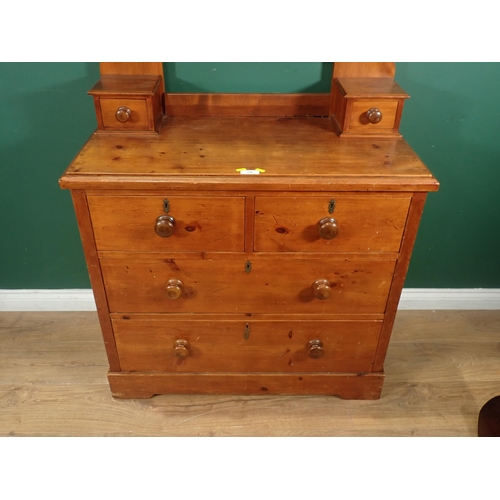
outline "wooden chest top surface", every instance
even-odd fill
[[[165,117],[160,134],[148,136],[137,134],[94,134],[72,163],[61,180],[61,188],[126,188],[161,187],[164,182],[192,185],[194,179],[210,184],[212,189],[243,189],[282,189],[288,186],[302,189],[306,185],[315,190],[332,189],[331,184],[341,190],[390,190],[437,191],[438,183],[420,159],[403,138],[344,140],[335,135],[330,118],[224,117]],[[241,174],[241,169],[262,169],[261,175],[249,177]]]

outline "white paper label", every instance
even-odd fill
[[[240,171],[240,174],[249,175],[260,175],[260,171],[258,170],[247,170],[245,169]]]

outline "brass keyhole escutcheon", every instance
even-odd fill
[[[324,300],[328,299],[331,295],[332,290],[330,282],[326,279],[317,279],[312,285],[313,292],[315,297],[320,300]]]
[[[317,359],[321,358],[324,354],[323,342],[320,340],[310,340],[307,345],[309,357],[313,359]]]
[[[381,111],[377,108],[370,108],[366,113],[367,118],[370,123],[375,124],[379,123],[382,119],[382,115]]]
[[[175,220],[172,216],[164,215],[159,217],[158,216],[155,226],[155,231],[158,236],[163,238],[167,238],[171,236],[174,232]]]
[[[128,107],[124,106],[120,106],[122,107],[119,107],[115,114],[115,119],[121,123],[126,123],[131,117],[131,111]]]
[[[179,280],[175,279],[171,279],[167,282],[166,291],[166,296],[168,299],[175,300],[179,299],[182,296],[184,288],[184,284]]]
[[[174,342],[173,351],[173,356],[179,359],[185,359],[190,353],[190,346],[187,340],[179,339]]]
[[[338,236],[339,231],[338,224],[335,218],[330,217],[326,217],[318,221],[319,232],[319,236],[324,239],[329,240],[333,239]]]

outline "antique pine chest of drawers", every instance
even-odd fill
[[[120,397],[145,397],[167,393],[294,394],[330,394],[345,398],[372,399],[380,397],[384,376],[383,366],[397,307],[427,193],[438,189],[438,183],[404,140],[398,136],[342,138],[336,133],[328,95],[163,95],[166,114],[157,134],[129,132],[97,133],[91,137],[60,180],[61,187],[71,190],[110,366],[108,377],[113,395]],[[374,63],[363,70],[373,78],[393,72],[392,65]],[[353,65],[336,65],[336,71],[349,76]]]

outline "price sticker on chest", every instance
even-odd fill
[[[260,168],[254,169],[239,168],[235,170],[243,175],[260,175],[260,174],[265,172],[265,170]]]

